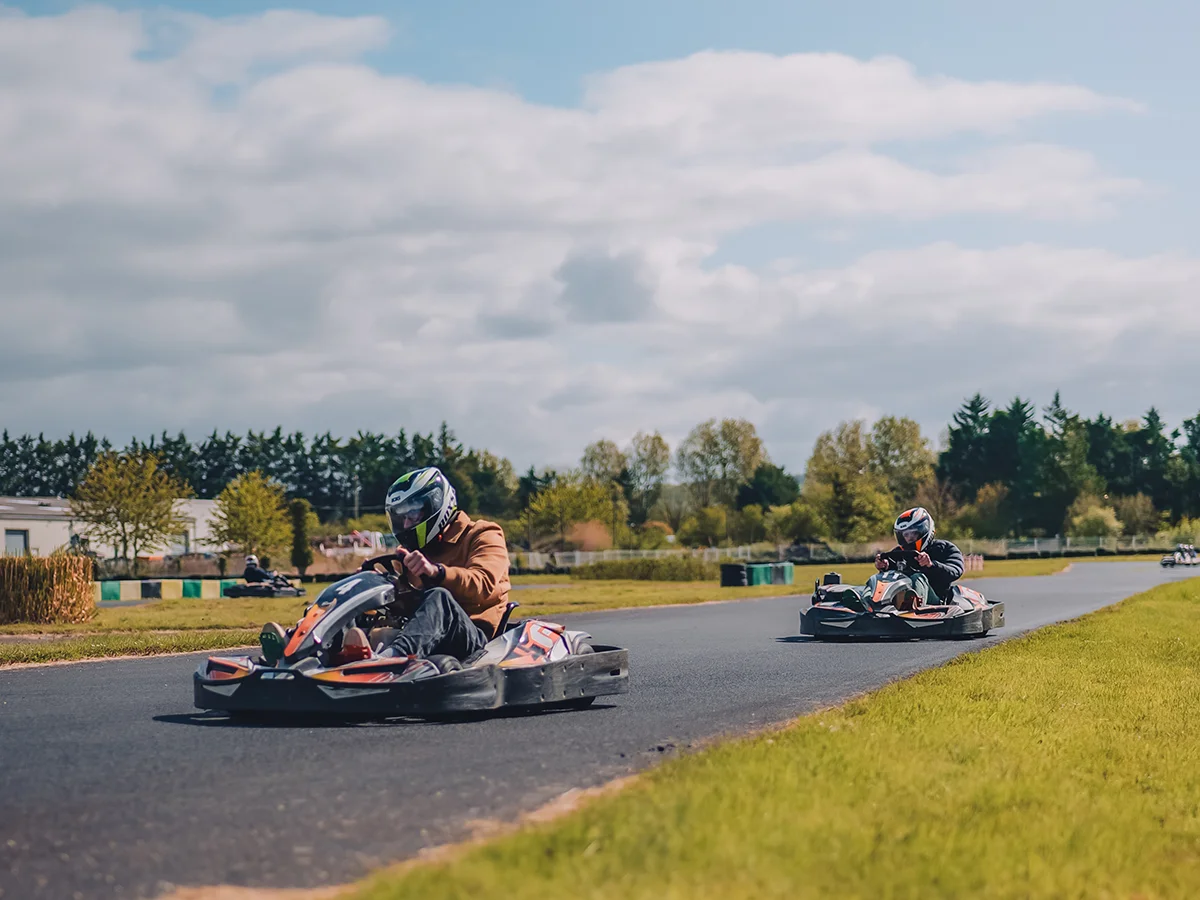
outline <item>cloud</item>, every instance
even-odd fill
[[[596,74],[579,109],[545,107],[496,88],[436,85],[375,70],[362,60],[390,38],[386,21],[282,11],[224,19],[164,10],[141,14],[91,6],[57,16],[0,15],[0,323],[0,417],[10,429],[94,429],[114,435],[179,427],[428,428],[447,418],[465,438],[529,462],[569,463],[586,440],[658,427],[676,437],[712,414],[755,417],[787,463],[799,463],[814,432],[853,411],[906,403],[932,423],[945,419],[948,393],[1007,381],[1016,391],[1070,380],[1109,361],[1142,385],[1154,360],[1126,355],[1130,338],[1162,355],[1183,342],[1191,324],[1160,334],[1143,328],[1145,312],[1177,317],[1197,286],[1195,261],[1036,245],[974,250],[951,243],[869,252],[839,269],[786,260],[764,269],[710,263],[725,237],[744,228],[805,221],[833,234],[881,220],[904,222],[968,215],[1087,223],[1114,214],[1141,182],[1107,172],[1083,149],[1032,142],[1022,129],[1034,118],[1136,112],[1136,105],[1073,85],[978,82],[920,75],[902,59],[711,52]],[[887,340],[891,321],[919,320],[911,341],[934,340],[934,359],[988,335],[988,348],[920,396],[893,382],[886,352],[862,350],[865,334]],[[921,146],[922,166],[897,156],[896,141]],[[983,149],[963,156],[960,136]]]

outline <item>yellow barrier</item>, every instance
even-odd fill
[[[183,582],[179,579],[171,579],[161,581],[161,599],[168,600],[182,599],[183,593]]]
[[[206,579],[201,582],[201,599],[219,599],[221,595],[220,590],[221,583],[217,580]]]
[[[124,580],[120,582],[120,601],[142,600],[141,580]]]

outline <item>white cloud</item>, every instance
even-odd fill
[[[974,252],[951,244],[870,253],[844,268],[708,266],[713,251],[735,230],[778,222],[810,221],[833,233],[862,222],[978,215],[1084,222],[1109,215],[1140,183],[1105,172],[1086,151],[1030,142],[1020,130],[1031,117],[1132,110],[1135,105],[1072,85],[983,83],[920,76],[903,60],[713,52],[602,73],[591,80],[582,109],[542,107],[496,89],[439,86],[381,73],[358,61],[389,38],[383,20],[283,11],[224,20],[168,11],[140,14],[90,7],[55,17],[0,16],[0,318],[0,420],[14,429],[92,428],[112,434],[179,427],[428,428],[446,417],[470,440],[530,461],[568,462],[588,438],[659,426],[676,435],[708,415],[750,414],[778,444],[777,456],[798,464],[814,431],[855,410],[911,402],[911,386],[895,384],[886,353],[859,351],[854,339],[913,311],[946,348],[986,336],[1012,356],[964,369],[946,399],[939,385],[916,413],[938,422],[958,395],[989,384],[1065,384],[1098,360],[1112,359],[1128,336],[1182,342],[1191,324],[1156,339],[1139,331],[1147,311],[1175,317],[1198,285],[1195,261],[1032,246]],[[893,155],[895,141],[919,142],[938,163],[921,168]],[[983,137],[987,149],[966,158],[938,141],[961,134]],[[832,340],[839,356],[828,364],[812,350]]]

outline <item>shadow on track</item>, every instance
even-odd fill
[[[153,721],[166,724],[211,727],[261,729],[359,728],[369,726],[411,727],[451,725],[495,719],[527,718],[570,713],[583,714],[616,708],[614,704],[594,703],[586,707],[541,707],[508,709],[434,717],[370,717],[322,716],[281,713],[245,713],[233,714],[215,711],[203,711],[153,716]]]

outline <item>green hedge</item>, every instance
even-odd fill
[[[713,581],[719,577],[719,565],[692,557],[670,557],[666,558],[600,562],[571,568],[571,578],[590,580],[634,580],[687,582],[692,581]]]

